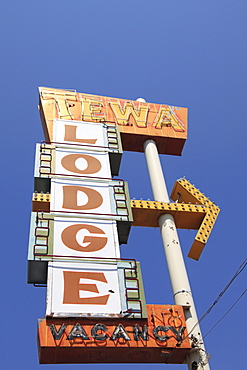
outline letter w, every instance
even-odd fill
[[[116,102],[113,102],[109,101],[109,104],[115,116],[118,125],[129,125],[130,123],[130,116],[132,115],[136,123],[137,127],[144,128],[148,127],[147,126],[147,116],[149,109],[148,104],[142,105],[139,104],[138,110],[135,106],[133,102],[127,101],[122,109],[120,101]]]

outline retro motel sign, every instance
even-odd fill
[[[119,244],[127,243],[131,226],[158,227],[160,218],[165,214],[175,219],[179,227],[200,229],[190,252],[190,257],[198,259],[206,242],[219,211],[209,200],[200,197],[185,179],[178,180],[172,194],[173,203],[158,201],[130,201],[127,182],[112,177],[118,174],[123,150],[144,152],[149,159],[145,147],[149,141],[155,144],[156,151],[162,154],[180,155],[187,136],[187,109],[162,105],[78,93],[74,91],[40,88],[40,112],[46,142],[36,145],[34,183],[28,257],[28,282],[35,285],[47,285],[46,317],[38,321],[39,363],[111,363],[122,362],[151,363],[190,363],[197,358],[192,356],[186,314],[189,309],[180,297],[181,303],[174,305],[146,305],[139,261],[121,259]],[[177,198],[178,193],[184,199],[182,204]],[[203,221],[207,226],[207,233],[202,225]],[[201,352],[199,347],[195,352]]]

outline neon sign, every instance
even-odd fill
[[[143,142],[147,139],[153,138],[156,142],[160,153],[176,155],[181,155],[182,150],[187,137],[187,108],[177,107],[166,105],[142,102],[78,93],[75,91],[52,89],[40,87],[40,108],[41,118],[45,135],[47,141],[54,141],[53,130],[53,120],[57,118],[63,120],[81,121],[110,124],[118,126],[120,132],[124,150],[143,152]],[[78,135],[76,127],[67,125],[65,129],[65,136],[66,140],[81,142],[85,142]]]

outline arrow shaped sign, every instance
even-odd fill
[[[155,201],[131,200],[131,206],[133,214],[133,226],[158,227],[158,218],[163,214],[167,213],[173,215],[177,228],[186,229],[194,229],[198,230],[197,234],[189,252],[188,257],[198,260],[203,250],[215,223],[220,210],[215,204],[186,179],[183,178],[176,181],[171,194],[171,199],[176,203],[167,203]]]

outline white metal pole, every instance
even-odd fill
[[[210,370],[202,338],[195,307],[189,282],[185,265],[176,228],[173,216],[169,214],[160,215],[159,224],[170,277],[175,303],[179,305],[183,306],[188,331],[194,340],[192,342],[195,347],[187,357],[186,361],[190,370],[202,369],[205,370]],[[144,142],[144,151],[148,169],[154,200],[162,202],[169,202],[169,198],[157,148],[156,143],[152,140],[148,140]]]

